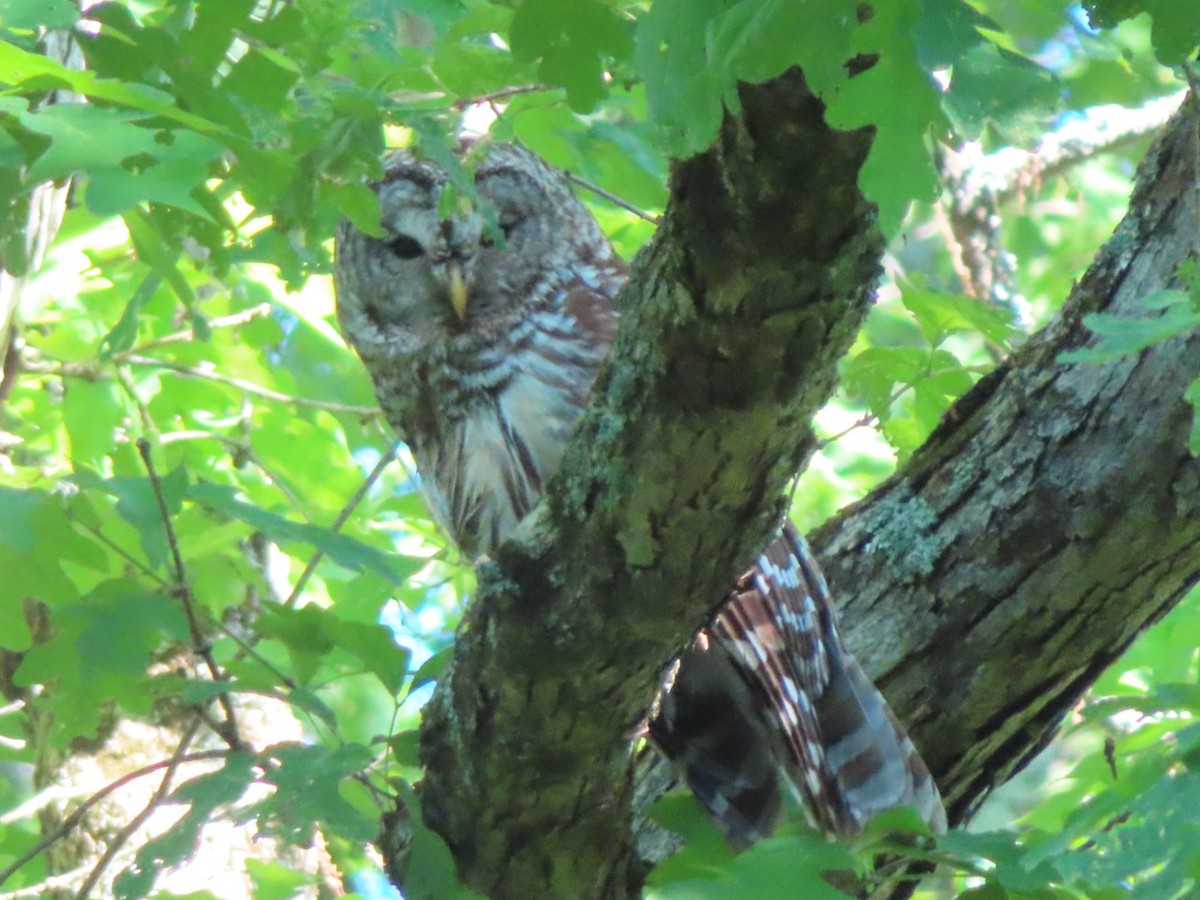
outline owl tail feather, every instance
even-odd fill
[[[782,814],[784,789],[795,794],[813,826],[833,837],[852,837],[875,815],[898,806],[912,806],[935,833],[946,830],[946,818],[938,790],[925,764],[884,699],[842,643],[827,585],[801,536],[789,525],[738,584],[711,624],[684,655],[646,731],[659,750],[683,772],[690,787],[734,847],[744,847],[772,833]]]

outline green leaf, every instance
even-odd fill
[[[705,867],[701,860],[688,876],[662,881],[653,879],[653,889],[647,890],[647,900],[741,900],[752,896],[778,900],[844,900],[848,895],[835,888],[825,877],[827,873],[841,871],[854,872],[859,866],[844,846],[830,843],[812,832],[766,838],[726,863]],[[690,846],[678,855],[689,853]]]
[[[945,107],[959,132],[969,139],[978,138],[986,125],[993,124],[1008,141],[1021,143],[1035,139],[1046,123],[1062,106],[1062,86],[1052,73],[1028,59],[998,47],[990,42],[983,42],[966,53],[955,65],[952,79],[944,99]]]
[[[673,882],[689,883],[695,879],[716,877],[735,857],[736,853],[725,840],[713,821],[693,794],[686,790],[674,790],[664,795],[651,806],[648,813],[653,821],[683,839],[685,848],[656,865],[647,878],[647,886],[666,886]]]
[[[249,17],[256,5],[255,0],[224,0],[220,3],[201,4],[196,7],[195,16],[188,29],[180,34],[178,48],[180,55],[188,60],[190,66],[197,76],[196,81],[208,82],[224,59],[236,31],[248,24]]]
[[[1058,362],[1105,362],[1138,352],[1162,341],[1200,327],[1200,313],[1190,308],[1190,304],[1177,303],[1168,306],[1161,316],[1136,318],[1106,313],[1092,313],[1083,317],[1083,324],[1100,338],[1094,347],[1063,352],[1057,356]],[[1151,298],[1149,302],[1168,302],[1173,295],[1164,292]]]
[[[253,754],[235,751],[225,757],[222,767],[215,771],[191,779],[179,785],[171,794],[169,801],[186,806],[186,812],[170,829],[149,841],[138,850],[135,862],[114,880],[113,889],[118,900],[133,900],[147,896],[161,872],[175,867],[195,854],[203,829],[215,819],[218,809],[232,807],[256,780],[256,758]]]
[[[1145,0],[1085,0],[1083,6],[1087,10],[1091,23],[1098,28],[1113,28],[1123,20],[1140,14],[1146,7]]]
[[[438,680],[453,657],[453,647],[448,647],[436,652],[421,664],[414,674],[406,696],[410,696],[419,689]]]
[[[169,284],[182,304],[191,312],[195,309],[196,298],[192,287],[180,270],[179,261],[182,254],[182,245],[171,245],[165,240],[156,218],[138,206],[124,213],[123,219],[129,231],[131,241],[137,251],[139,259],[152,269],[154,273]]]
[[[50,137],[50,145],[30,168],[29,177],[35,181],[57,179],[81,171],[119,169],[123,160],[140,155],[153,155],[156,148],[155,131],[135,123],[144,117],[143,113],[115,108],[76,103],[72,104],[53,104],[19,116],[21,122],[28,130]]]
[[[757,82],[773,77],[795,64],[803,68],[808,85],[818,96],[831,101],[844,86],[847,76],[843,64],[852,54],[849,41],[858,23],[839,0],[816,0],[803,4],[782,0],[744,0],[732,4],[716,0],[658,0],[638,22],[634,59],[645,80],[648,111],[660,144],[674,156],[689,156],[709,146],[716,134],[725,108],[738,110],[737,81]]]
[[[1155,715],[1185,711],[1195,714],[1200,714],[1200,684],[1160,682],[1155,684],[1145,693],[1102,698],[1088,704],[1087,713],[1089,717],[1107,717],[1126,710],[1134,710],[1147,715]]]
[[[1200,856],[1200,822],[1195,813],[1200,806],[1200,776],[1192,771],[1163,777],[1128,806],[1128,815],[1094,834],[1087,848],[1055,858],[1054,863],[1065,880],[1093,896],[1096,890],[1112,885],[1129,884],[1138,886],[1134,896],[1150,898],[1179,898],[1194,895],[1193,873]],[[1169,843],[1171,850],[1164,854],[1164,847]]]
[[[316,694],[304,688],[298,687],[287,692],[286,697],[287,701],[298,709],[315,717],[322,722],[334,733],[338,732],[338,721],[336,712]]]
[[[722,103],[726,92],[731,86],[730,74],[722,70],[709,56],[707,42],[707,23],[727,8],[723,0],[658,0],[639,21],[635,49],[635,63],[645,79],[648,111],[661,145],[674,156],[687,157],[707,147],[716,135],[723,114]]]
[[[331,631],[338,647],[361,661],[367,670],[379,678],[390,694],[398,695],[407,671],[409,652],[397,645],[391,629],[382,625],[340,620],[332,622]]]
[[[301,76],[296,63],[278,51],[265,47],[253,48],[238,61],[221,83],[222,90],[241,97],[258,107],[272,113],[281,112],[291,90]]]
[[[519,61],[539,61],[539,78],[543,83],[565,87],[571,108],[580,113],[590,112],[607,94],[603,63],[607,58],[626,59],[632,54],[631,24],[622,18],[608,5],[598,0],[526,0],[517,9],[508,33],[513,54]]]
[[[913,347],[870,347],[850,359],[843,368],[842,377],[843,387],[852,400],[864,403],[873,414],[882,421],[890,417],[893,397],[898,385],[912,384],[925,372],[929,362],[929,352]]]
[[[65,31],[73,28],[79,16],[79,10],[68,0],[5,0],[0,5],[0,28],[15,30],[29,30],[40,28]]]
[[[415,768],[420,768],[419,729],[407,729],[393,734],[386,738],[386,743],[397,765]]]
[[[972,48],[984,41],[979,29],[984,28],[996,31],[1000,30],[998,25],[962,0],[925,0],[920,4],[921,11],[912,32],[921,65],[928,70],[953,66]]]
[[[88,167],[90,174],[86,197],[89,208],[101,216],[120,214],[136,204],[148,201],[172,206],[220,223],[210,215],[210,211],[196,196],[203,188],[213,161],[224,152],[223,146],[211,138],[185,130],[157,134],[154,152],[137,161],[131,160],[119,167],[105,168]]]
[[[1193,405],[1193,413],[1192,424],[1189,437],[1189,451],[1194,456],[1200,456],[1200,379],[1196,379],[1189,384],[1183,397]]]
[[[158,570],[166,563],[169,553],[166,532],[158,497],[149,477],[121,476],[109,479],[103,479],[91,472],[79,471],[69,479],[81,488],[102,491],[116,498],[116,512],[139,532],[143,552],[150,566]],[[160,479],[160,486],[169,516],[177,514],[188,486],[186,472],[180,467]]]
[[[98,356],[103,361],[108,361],[116,353],[130,349],[136,341],[138,333],[139,315],[141,310],[150,300],[161,284],[162,279],[157,273],[152,271],[145,276],[136,290],[132,293],[119,318],[110,331],[101,338],[98,348]]]
[[[368,235],[382,237],[384,233],[380,224],[381,209],[378,194],[363,183],[356,182],[351,184],[337,185],[329,185],[327,189],[330,197],[338,206],[343,215],[359,230]]]
[[[922,280],[914,279],[910,282],[900,282],[902,303],[913,315],[927,341],[935,347],[950,335],[965,332],[977,332],[1004,347],[1017,330],[1008,311],[991,306],[977,299],[963,295],[942,294],[925,289]]]
[[[346,536],[321,527],[295,522],[237,498],[237,489],[228,486],[202,483],[191,486],[187,493],[188,498],[204,506],[245,522],[277,541],[298,541],[308,543],[318,548],[332,560],[345,568],[357,571],[370,569],[397,583],[402,583],[408,574],[395,555],[386,554]]]
[[[512,83],[517,72],[513,57],[507,52],[489,43],[464,42],[460,40],[453,40],[441,45],[431,61],[433,71],[449,90],[458,96],[469,97],[484,95],[502,88]]]
[[[313,876],[301,871],[297,871],[278,862],[267,862],[249,857],[246,861],[246,870],[254,885],[253,900],[289,900],[305,894],[304,888],[308,886]]]
[[[877,133],[858,179],[863,193],[879,207],[879,228],[889,237],[897,233],[910,201],[933,199],[939,183],[927,145],[931,127],[943,130],[939,91],[918,61],[916,45],[910,35],[919,11],[911,4],[879,4],[873,7],[875,15],[854,33],[852,47],[866,69],[848,80],[829,101],[826,118],[831,126],[848,130],[873,125]]]
[[[1149,12],[1152,18],[1151,38],[1157,58],[1165,65],[1176,67],[1195,54],[1200,41],[1200,8],[1186,0],[1091,0],[1084,5],[1094,26],[1101,28],[1113,28],[1124,20],[1135,17],[1144,11]]]
[[[1057,873],[1052,865],[1045,861],[1032,864],[1024,858],[1024,850],[1018,843],[1014,832],[1000,831],[969,833],[955,830],[938,838],[938,850],[945,850],[963,859],[982,858],[991,861],[995,867],[989,872],[989,879],[1012,891],[1031,892],[1044,887],[1056,880]]]
[[[1190,291],[1171,289],[1163,289],[1146,295],[1135,300],[1135,305],[1146,309],[1157,310],[1168,309],[1182,305],[1200,309],[1199,304]],[[1195,278],[1193,274],[1190,278]]]
[[[188,632],[181,606],[173,599],[150,593],[132,581],[121,579],[103,583],[81,601],[56,606],[51,615],[55,636],[31,648],[24,656],[13,682],[28,687],[38,684],[54,686],[43,702],[53,710],[54,742],[61,747],[77,736],[93,737],[103,714],[114,702],[133,714],[149,715],[153,697],[145,688],[147,668],[158,649],[185,640]]]
[[[77,380],[65,384],[63,403],[63,421],[71,443],[71,461],[76,468],[102,469],[105,459],[117,443],[117,431],[123,424],[127,413],[117,382],[107,381],[92,382]]]
[[[257,623],[258,633],[263,637],[278,640],[287,647],[299,684],[307,684],[335,645],[331,627],[332,614],[313,606],[308,606],[297,609],[280,606],[271,606],[263,609]]]
[[[31,131],[49,137],[49,145],[30,168],[29,177],[33,181],[58,179],[81,171],[89,174],[86,198],[90,209],[102,216],[117,214],[140,202],[152,201],[173,205],[207,218],[208,212],[191,194],[204,185],[210,163],[225,150],[223,146],[212,138],[187,130],[170,131],[138,125],[146,113],[78,103],[61,103],[18,114],[19,122]]]
[[[20,490],[0,485],[0,543],[18,551],[25,552],[33,550],[36,545],[37,539],[32,523],[33,514],[47,505],[47,497],[43,492],[32,490]]]
[[[99,572],[107,571],[108,556],[94,541],[80,534],[72,523],[69,504],[60,498],[35,489],[20,490],[0,485],[0,571],[5,575],[0,580],[0,645],[14,650],[25,650],[31,638],[24,608],[30,597],[52,606],[78,601],[80,588],[64,569],[64,562],[69,562],[73,570],[90,569]]]
[[[358,774],[372,762],[373,754],[368,748],[358,744],[347,744],[334,748],[285,743],[272,746],[261,754],[267,768],[262,780],[279,788],[271,796],[254,806],[261,831],[281,836],[294,843],[305,845],[312,839],[314,826],[321,823],[329,833],[354,841],[372,840],[377,834],[378,823],[364,815],[339,794],[339,784],[345,778]]]
[[[6,79],[13,85],[36,79],[40,85],[48,78],[69,89],[89,97],[109,101],[163,117],[201,133],[234,137],[213,122],[179,108],[170,94],[143,84],[122,82],[117,80],[100,78],[92,71],[72,69],[41,54],[27,52],[7,42],[0,42],[0,71],[6,72]]]
[[[1183,0],[1148,0],[1147,7],[1151,12],[1153,22],[1151,36],[1156,56],[1164,65],[1179,66],[1191,60],[1194,64],[1197,48],[1200,44],[1200,6]]]
[[[412,835],[410,846],[410,855],[405,876],[405,896],[410,900],[471,900],[477,896],[459,883],[454,859],[443,839],[426,825],[422,818],[420,804],[410,786],[403,782],[397,782],[398,792],[408,814]]]

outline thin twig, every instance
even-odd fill
[[[339,531],[376,481],[395,457],[394,445],[389,452],[382,455],[366,478],[342,509],[331,525],[330,530],[335,533]],[[318,548],[309,560],[288,596],[281,604],[289,609],[295,605],[324,555]],[[295,684],[292,680],[279,672],[254,650],[256,639],[248,641],[237,640],[241,651],[235,658],[239,659],[247,655],[251,655],[262,664],[266,665],[287,687],[294,688]]]
[[[455,109],[460,110],[483,103],[489,104],[505,100],[511,97],[522,94],[549,90],[548,86],[537,84],[532,85],[514,86],[504,88],[491,93],[469,97],[460,98],[452,105]]]
[[[339,513],[330,527],[331,532],[337,533],[387,467],[395,457],[394,445],[388,452],[382,455],[366,478]],[[283,605],[288,608],[294,606],[323,556],[323,552],[317,548]]]
[[[84,529],[144,575],[156,582],[160,587],[170,588],[170,582],[161,576],[101,532],[99,528],[81,519],[68,509],[67,514],[72,521]]]
[[[878,421],[877,417],[872,413],[866,413],[852,424],[841,431],[834,434],[826,438],[818,440],[815,450],[819,451],[843,438],[853,431],[863,427],[867,427]]]
[[[198,430],[182,430],[158,435],[157,442],[162,446],[183,441],[202,440],[214,440],[232,449],[235,456],[240,456],[258,468],[284,496],[292,507],[296,509],[312,525],[312,518],[304,508],[299,498],[282,477],[259,456],[248,443],[221,433]]]
[[[284,686],[291,690],[297,686],[295,681],[254,648],[253,644],[240,636],[230,628],[217,620],[215,627],[225,636],[234,642],[239,649],[238,659],[248,655],[270,673]],[[279,698],[286,702],[286,698]]]
[[[377,416],[380,411],[377,407],[364,407],[319,400],[280,393],[245,380],[223,375],[213,371],[169,361],[134,355],[125,357],[125,363],[135,366],[166,369],[182,376],[198,378],[232,386],[256,396],[297,406],[351,414],[367,417]]]
[[[879,422],[878,417],[873,413],[868,412],[843,430],[817,442],[815,450],[819,451],[839,440],[858,428],[870,426]],[[905,383],[893,391],[886,402],[889,407],[910,390],[915,388],[915,383]],[[922,373],[922,377],[933,378],[956,370],[948,369],[928,370]]]
[[[195,333],[194,329],[186,329],[153,339],[112,355],[113,361],[119,362],[131,355],[136,355],[167,344],[195,340]],[[272,308],[269,303],[264,303],[240,312],[208,320],[207,327],[211,330],[240,326],[270,314]]]
[[[169,792],[174,775],[186,754],[186,750],[199,727],[199,722],[193,722],[185,732],[167,765],[160,785],[146,805],[110,842],[103,855],[84,881],[76,896],[76,900],[86,900],[107,867],[137,829],[141,827],[155,811]]]
[[[182,376],[210,381],[234,387],[254,396],[299,407],[320,409],[332,412],[357,415],[367,419],[380,416],[379,407],[365,407],[318,400],[281,393],[241,379],[229,377],[207,369],[185,365],[169,361],[137,356],[128,356],[123,359],[127,364],[142,367],[166,369]],[[24,371],[34,374],[54,376],[60,378],[76,378],[91,382],[109,380],[114,377],[108,367],[90,363],[62,362],[56,361],[49,363],[36,360],[28,360],[23,363]]]
[[[114,377],[136,408],[143,433],[157,436],[157,427],[153,417],[147,405],[143,402],[127,372],[120,367],[114,367],[113,372]]]
[[[618,196],[567,170],[561,170],[568,180],[614,204],[632,213],[640,218],[657,226],[660,221],[661,217],[651,215]]]
[[[147,472],[160,512],[173,562],[175,593],[183,606],[194,650],[204,662],[214,682],[224,682],[224,676],[216,662],[209,644],[202,632],[195,607],[195,599],[188,584],[182,556],[160,480],[152,459],[150,443],[146,438],[138,438],[137,447]],[[225,713],[224,728],[217,731],[233,750],[240,748],[242,743],[238,733],[236,716],[228,692],[223,690],[217,697]]]
[[[26,900],[26,898],[35,898],[35,900],[43,900],[49,893],[58,889],[68,889],[74,886],[87,871],[86,865],[69,872],[48,877],[32,885],[16,890],[0,893],[0,900]]]
[[[23,854],[0,873],[0,886],[25,865],[53,844],[67,836],[93,807],[115,791],[140,778],[171,765],[175,761],[174,757],[156,762],[131,771],[104,786],[88,797],[66,817],[56,829]],[[201,751],[182,755],[178,760],[178,764],[225,758],[231,751],[227,749]],[[13,896],[5,894],[0,897]]]

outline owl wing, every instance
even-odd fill
[[[802,804],[812,826],[834,836],[854,835],[874,815],[897,806],[912,805],[934,831],[944,831],[946,822],[941,800],[928,769],[884,700],[841,641],[828,588],[803,539],[790,524],[750,570],[743,575],[705,633],[682,658],[676,677],[648,731],[652,739],[683,768],[690,786],[735,846],[746,846],[771,832],[779,817],[785,784]]]

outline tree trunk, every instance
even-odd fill
[[[480,593],[464,620],[453,663],[427,709],[421,742],[428,775],[420,788],[423,817],[447,840],[465,881],[492,897],[624,897],[636,895],[643,875],[630,836],[629,738],[657,685],[661,663],[679,649],[777,524],[785,483],[812,450],[811,417],[834,385],[834,366],[861,321],[877,275],[881,240],[854,182],[870,136],[830,131],[797,72],[742,92],[742,112],[728,116],[714,148],[674,169],[671,202],[661,230],[635,263],[615,357],[543,505],[480,571]],[[982,797],[1043,745],[1066,709],[1136,635],[1180,598],[1200,571],[1199,465],[1186,452],[1190,413],[1182,391],[1200,372],[1200,336],[1193,334],[1109,364],[1058,364],[1056,353],[1088,343],[1081,315],[1099,309],[1129,313],[1138,298],[1170,284],[1178,264],[1196,250],[1195,117],[1178,116],[1143,165],[1128,216],[1056,320],[958,403],[924,449],[889,482],[823,529],[816,542],[843,601],[848,642],[908,725],[946,795],[953,820],[962,822]]]
[[[1048,741],[1064,713],[1141,632],[1178,602],[1200,577],[1200,463],[1187,450],[1193,410],[1182,394],[1200,374],[1200,334],[1193,332],[1107,364],[1056,362],[1060,352],[1087,346],[1092,338],[1081,317],[1097,311],[1134,317],[1158,316],[1137,304],[1142,297],[1179,285],[1176,268],[1198,252],[1200,206],[1197,202],[1197,117],[1190,99],[1143,161],[1126,217],[1073,292],[1059,317],[955,404],[932,439],[885,484],[820,529],[814,540],[836,595],[843,597],[846,639],[910,727],[946,798],[952,821],[964,821],[993,787],[1005,781]]]
[[[814,446],[810,420],[834,387],[836,361],[847,349],[869,305],[883,243],[854,179],[870,145],[868,133],[840,134],[824,125],[821,107],[796,72],[771,84],[742,90],[742,114],[728,117],[714,148],[674,169],[671,203],[657,237],[635,262],[615,355],[600,380],[598,401],[587,415],[543,506],[480,572],[480,594],[465,618],[453,665],[425,712],[423,810],[428,823],[447,838],[469,883],[495,897],[624,897],[635,893],[643,875],[630,838],[629,737],[655,692],[664,662],[676,654],[731,584],[733,573],[763,545],[779,523],[786,483]]]

